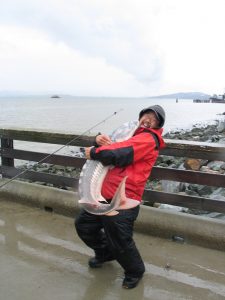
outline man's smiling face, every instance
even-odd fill
[[[145,113],[141,118],[139,121],[139,127],[150,128],[158,128],[160,123],[157,117],[156,118],[156,114],[152,111],[148,111],[150,112]]]

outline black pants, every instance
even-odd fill
[[[138,206],[134,208],[126,210],[120,210],[118,215],[112,216],[101,215],[101,216],[94,215],[82,210],[75,221],[75,225],[78,235],[84,242],[84,243],[95,251],[95,255],[98,259],[103,261],[110,257],[114,257],[124,269],[126,276],[137,277],[141,276],[144,273],[145,269],[142,259],[133,239],[133,226],[139,212],[140,207]]]

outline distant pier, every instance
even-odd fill
[[[218,95],[220,96],[214,95],[208,99],[194,99],[193,102],[196,103],[225,103],[225,94],[221,95]]]
[[[196,103],[210,103],[211,102],[210,99],[203,99],[205,100],[201,99],[194,99],[193,102]]]

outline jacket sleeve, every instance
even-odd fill
[[[114,143],[110,145],[106,146],[102,146],[97,148],[93,147],[91,151],[90,155],[93,160],[97,160],[101,162],[105,165],[112,165],[120,167],[124,167],[137,161],[141,159],[145,160],[151,155],[151,151],[155,151],[155,142],[151,134],[147,133],[141,133],[125,141],[121,142]]]

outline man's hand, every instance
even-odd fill
[[[90,155],[91,149],[93,147],[86,147],[85,149],[85,153],[86,159],[91,159]]]
[[[108,145],[112,144],[112,142],[109,136],[107,135],[101,134],[96,137],[96,142],[99,146]]]
[[[108,145],[112,144],[112,142],[109,136],[107,135],[101,134],[96,137],[96,142],[99,146]],[[86,159],[91,159],[90,155],[91,149],[93,147],[86,147],[85,149],[85,153]]]

